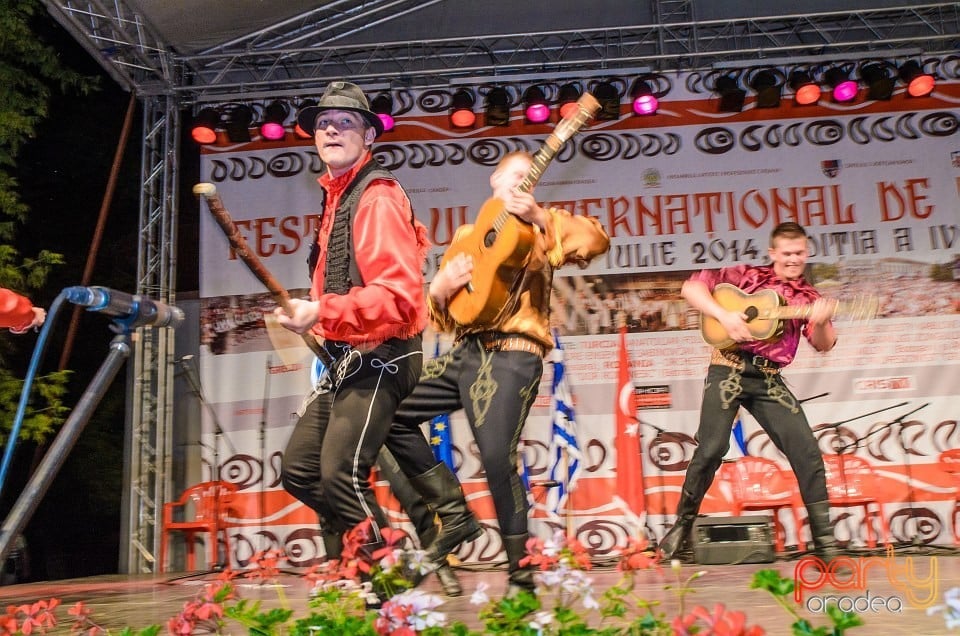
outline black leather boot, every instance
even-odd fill
[[[532,568],[528,565],[521,566],[520,562],[526,555],[526,543],[529,538],[529,533],[514,535],[503,535],[502,539],[508,562],[508,585],[505,597],[511,597],[522,591],[535,592],[535,585]]]
[[[669,561],[679,552],[681,548],[688,544],[690,533],[698,512],[700,502],[684,488],[678,505],[677,518],[673,526],[659,543],[658,548],[661,561]]]
[[[832,560],[839,556],[839,551],[834,534],[834,529],[830,521],[830,501],[820,501],[807,504],[808,520],[813,541],[815,554],[827,564],[829,565]]]
[[[326,555],[328,561],[339,559],[341,555],[343,545],[342,540],[342,534],[326,527],[327,526],[321,526],[321,537]]]
[[[435,571],[445,595],[449,597],[460,597],[464,592],[456,574],[445,557],[443,562],[436,564]],[[439,527],[435,522],[436,516],[430,511],[429,516],[429,526],[424,525],[426,521],[425,518],[411,519],[417,529],[417,533],[422,547],[430,545],[435,541],[439,533]],[[417,585],[423,577],[415,578],[411,580]]]
[[[440,518],[440,530],[435,540],[425,547],[425,559],[439,565],[445,564],[447,556],[462,543],[475,540],[483,534],[483,530],[468,507],[459,483],[456,477],[445,464],[441,462],[426,472],[411,479],[411,483],[424,500],[427,505]]]
[[[403,473],[392,454],[384,446],[381,450],[378,460],[381,473],[389,482],[392,492],[410,519],[416,530],[421,548],[425,549],[436,541],[440,528],[437,522],[437,516],[426,503],[421,495]],[[463,591],[457,576],[445,558],[441,562],[435,563],[437,575],[446,596],[451,597],[461,596]],[[418,585],[425,576],[411,572],[408,578],[414,586]]]

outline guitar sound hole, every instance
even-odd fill
[[[757,318],[759,313],[757,308],[754,306],[750,306],[745,309],[743,313],[747,316],[747,322],[750,322]]]
[[[484,237],[484,247],[489,248],[496,242],[497,235],[495,231],[491,230],[486,233]]]

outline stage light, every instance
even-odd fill
[[[600,105],[600,109],[595,117],[596,120],[601,120],[614,121],[619,119],[620,115],[620,94],[618,90],[611,82],[605,81],[601,81],[594,85],[592,93]]]
[[[794,100],[799,105],[806,105],[815,104],[819,99],[821,94],[821,90],[818,84],[814,82],[808,72],[799,70],[791,73],[789,81],[790,87],[794,94]]]
[[[511,99],[509,94],[505,88],[499,86],[495,86],[489,90],[486,96],[485,117],[485,124],[491,126],[508,126],[510,122],[510,113]]]
[[[317,100],[311,99],[303,99],[296,110],[298,112],[308,107],[316,106],[318,104]],[[299,137],[305,139],[309,139],[313,137],[304,130],[297,123],[294,128],[294,133]]]
[[[289,112],[286,103],[276,99],[265,107],[262,121],[259,128],[261,137],[268,140],[279,140],[284,138],[286,134],[284,123]]]
[[[582,92],[580,85],[575,83],[563,84],[559,89],[558,100],[559,108],[559,112],[561,119],[571,117],[577,113],[579,109],[577,102],[580,99]]]
[[[253,111],[249,106],[242,104],[231,104],[226,106],[224,115],[226,132],[229,140],[234,143],[249,142],[251,139],[249,130],[253,120]]]
[[[468,128],[473,126],[476,120],[476,115],[473,109],[475,102],[475,98],[472,91],[465,88],[460,88],[452,95],[450,121],[452,126],[459,128]]]
[[[651,115],[656,113],[658,108],[658,100],[648,82],[638,77],[634,82],[630,91],[633,112],[638,115]]]
[[[384,131],[392,131],[395,125],[395,121],[392,115],[393,105],[393,100],[389,93],[381,93],[374,98],[370,105],[371,111],[375,113],[381,121],[383,125]]]
[[[219,111],[213,108],[204,108],[195,116],[191,128],[191,137],[197,144],[210,144],[216,142],[216,130],[220,123],[221,117]]]
[[[757,95],[755,103],[756,108],[776,108],[780,105],[782,90],[782,81],[774,71],[764,69],[754,74],[750,81],[750,87],[755,91]]]
[[[899,73],[899,77],[907,86],[907,93],[913,97],[921,97],[929,95],[932,91],[935,85],[935,81],[933,76],[924,72],[919,63],[911,59],[900,66]]]
[[[856,98],[858,91],[858,87],[857,83],[849,78],[849,72],[840,67],[831,67],[824,75],[824,79],[827,85],[831,88],[833,101],[840,103],[849,102]]]
[[[867,100],[889,100],[892,95],[894,87],[894,82],[887,66],[880,63],[870,63],[863,66],[860,72],[861,80],[868,89]]]
[[[524,116],[529,123],[542,123],[548,120],[550,115],[550,108],[543,91],[539,86],[530,86],[523,92],[522,101],[524,108]]]
[[[717,78],[715,84],[715,89],[719,96],[718,112],[727,112],[738,113],[742,111],[746,95],[746,91],[740,88],[737,78],[732,74],[727,74]]]

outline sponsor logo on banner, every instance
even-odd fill
[[[854,391],[860,393],[878,391],[896,391],[911,390],[915,388],[913,376],[892,376],[894,377],[860,378],[854,381]]]
[[[660,188],[662,181],[660,171],[654,168],[651,168],[644,171],[642,175],[644,186],[650,188]]]
[[[639,386],[635,387],[636,405],[638,409],[668,409],[672,407],[670,388],[668,385],[654,385],[652,386]]]
[[[821,161],[821,167],[823,174],[829,178],[834,178],[839,174],[841,167],[841,161],[836,159],[832,160],[825,160]]]
[[[951,156],[952,164],[954,168],[960,168],[960,151],[952,151]]]

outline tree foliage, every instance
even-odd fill
[[[0,5],[0,285],[27,294],[42,287],[51,269],[63,263],[62,255],[42,249],[36,255],[22,256],[15,244],[17,228],[30,213],[20,196],[18,183],[12,172],[21,150],[34,136],[47,115],[51,96],[56,91],[86,94],[96,88],[96,81],[62,65],[55,48],[44,42],[32,25],[42,7],[37,0],[4,0]],[[67,410],[62,404],[67,373],[56,372],[36,378],[31,404],[23,423],[21,438],[41,441],[62,422]],[[0,337],[0,439],[6,439],[16,411],[23,382],[9,367],[17,348],[34,344],[29,336]]]

